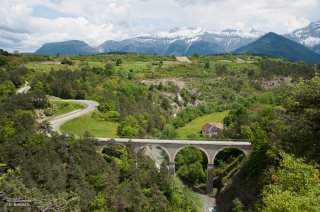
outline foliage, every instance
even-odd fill
[[[272,183],[264,188],[262,194],[262,202],[261,211],[318,211],[320,207],[320,175],[319,170],[310,165],[304,163],[303,159],[297,159],[290,155],[286,154],[282,152],[280,155],[280,165],[278,169],[272,176]]]
[[[283,90],[279,94],[284,98],[282,102],[286,103],[282,107],[262,105],[258,103],[239,106],[235,106],[231,111],[227,121],[231,121],[225,136],[248,138],[252,142],[254,149],[250,156],[248,163],[244,166],[242,176],[247,187],[251,188],[251,193],[259,193],[264,187],[263,191],[267,192],[269,186],[273,186],[274,178],[270,184],[270,176],[278,176],[273,174],[273,169],[278,169],[277,173],[278,174],[282,173],[283,177],[290,177],[290,172],[299,177],[298,170],[291,171],[287,169],[280,171],[283,167],[286,168],[284,164],[279,169],[279,163],[277,157],[279,149],[293,153],[297,156],[301,156],[305,157],[307,161],[318,162],[319,158],[316,152],[318,149],[319,113],[317,101],[318,97],[319,83],[319,79],[317,76],[310,80],[302,80],[292,85],[290,91],[283,97]],[[266,211],[286,211],[285,207],[290,211],[312,211],[312,208],[304,209],[301,199],[312,207],[313,203],[309,201],[307,195],[301,190],[297,190],[295,194],[288,190],[282,190],[278,187],[273,187],[272,191],[266,200],[264,207]],[[287,185],[283,185],[283,187],[297,186],[299,184],[298,179],[292,179]],[[289,160],[287,156],[283,155],[285,162],[294,164],[296,159]],[[298,160],[300,165],[316,170],[315,168]],[[251,180],[253,178],[258,179],[253,184]],[[308,171],[300,171],[305,173],[306,178]],[[275,201],[274,198],[279,198],[279,201]],[[297,204],[293,203],[297,200]],[[278,203],[272,203],[273,201]]]
[[[177,155],[176,156],[176,167],[178,175],[184,180],[195,185],[199,184],[204,182],[206,178],[206,174],[207,158],[204,152],[197,148],[191,147],[186,147],[179,151]]]
[[[166,139],[172,139],[176,138],[178,134],[177,133],[176,129],[172,126],[174,125],[168,124],[166,125],[165,125],[163,130],[162,133],[161,138]]]
[[[172,179],[169,185],[168,192],[168,198],[172,204],[169,211],[174,211],[181,212],[188,211],[192,212],[201,211],[201,208],[199,204],[199,200],[189,189],[185,188],[185,187],[180,180],[176,178],[172,178]]]
[[[138,127],[136,119],[132,116],[129,116],[124,119],[124,120],[120,122],[120,124],[118,128],[118,133],[120,136],[127,137],[131,138],[132,137],[136,136],[138,133]]]
[[[44,113],[48,116],[57,116],[71,112],[75,110],[84,109],[85,107],[84,105],[77,103],[71,102],[55,101],[51,101],[49,107],[45,109]]]
[[[0,191],[4,192],[7,198],[15,198],[20,197],[21,199],[25,199],[31,202],[31,204],[35,206],[38,210],[43,210],[50,207],[57,207],[61,210],[65,211],[72,210],[80,210],[79,205],[80,201],[80,197],[76,194],[72,192],[66,193],[68,192],[64,192],[53,194],[47,194],[36,188],[29,188],[24,184],[22,179],[20,175],[21,175],[21,171],[18,167],[16,170],[9,170],[7,174],[6,174],[0,178]]]
[[[119,121],[120,114],[116,111],[108,111],[106,112],[94,112],[92,115],[93,118],[98,120],[101,121],[108,121],[115,122]]]
[[[68,58],[64,58],[61,60],[61,64],[68,65],[72,65],[73,64],[72,60],[71,60]]]
[[[313,160],[320,163],[319,153],[320,149],[320,139],[319,141],[320,133],[320,100],[320,92],[319,94],[320,86],[320,77],[316,76],[316,77],[310,80],[302,80],[292,86],[292,89],[286,102],[285,106],[287,110],[287,114],[286,121],[290,127],[289,132],[283,139],[284,149],[297,155],[301,155],[305,157],[309,160]]]
[[[235,198],[233,201],[233,206],[234,204],[232,211],[233,212],[244,212],[245,210],[245,209],[242,203],[239,198]]]

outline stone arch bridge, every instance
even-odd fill
[[[132,145],[136,152],[147,146],[154,146],[161,147],[167,154],[169,158],[169,171],[171,174],[175,174],[175,158],[178,152],[182,149],[186,147],[196,147],[202,150],[206,154],[208,161],[207,168],[207,172],[206,193],[208,194],[212,192],[213,188],[213,179],[214,175],[213,170],[214,160],[217,154],[222,150],[228,148],[233,148],[241,150],[246,156],[252,151],[252,147],[250,142],[244,140],[240,141],[210,141],[188,140],[171,140],[149,139],[139,139],[117,138],[98,138],[98,148],[101,150],[110,144],[117,144],[125,146]]]

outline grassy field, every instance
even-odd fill
[[[203,125],[206,123],[222,123],[224,118],[228,115],[229,111],[225,111],[223,112],[215,113],[202,116],[197,118],[189,123],[185,126],[177,130],[178,132],[178,137],[181,138],[186,138],[191,134],[199,135]]]
[[[60,127],[60,131],[65,134],[72,134],[80,136],[84,135],[85,131],[87,131],[92,135],[96,137],[116,137],[116,135],[118,124],[116,123],[104,121],[99,121],[90,117],[92,116],[89,114],[90,115],[85,115],[78,118],[72,120],[64,124]]]
[[[24,65],[24,66],[29,69],[33,69],[38,72],[41,72],[48,73],[53,69],[57,70],[59,69],[63,69],[68,66],[64,65],[60,64],[45,64],[38,62],[29,62]],[[71,69],[73,69],[76,67],[70,66],[67,67]]]
[[[43,72],[47,73],[51,71],[52,69],[56,70],[68,68],[69,70],[81,69],[82,65],[83,65],[81,61],[74,59],[76,60],[71,60],[75,63],[73,65],[53,64],[48,64],[41,62],[29,62],[25,63],[25,67],[29,69],[33,69],[37,71],[38,72]],[[127,71],[132,69],[133,71],[142,70],[148,70],[157,66],[152,65],[152,62],[148,61],[123,61],[123,63],[119,66],[114,66],[114,69],[120,71],[118,70],[123,70]],[[85,61],[90,67],[103,68],[105,67],[106,63],[107,62],[101,61],[93,61],[87,60],[89,61]],[[174,61],[163,61],[163,67],[167,67],[166,66],[178,64],[178,62]]]

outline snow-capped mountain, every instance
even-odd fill
[[[227,29],[226,30],[213,32],[207,31],[199,27],[187,27],[183,28],[175,28],[167,32],[163,32],[153,35],[146,35],[117,42],[115,41],[107,41],[97,48],[99,53],[108,52],[132,52],[147,53],[165,55],[187,55],[196,53],[199,54],[213,54],[229,52],[239,47],[247,44],[261,37],[264,33],[258,31],[252,30],[249,32],[244,32],[239,30]]]
[[[240,47],[248,44],[256,40],[265,34],[265,33],[260,31],[254,30],[248,31],[244,31],[232,29],[224,29],[226,30],[215,32],[209,33],[209,35],[208,36],[214,38],[213,42],[218,44],[222,46],[225,50],[225,52],[230,52]]]
[[[285,35],[288,38],[301,44],[318,53],[320,53],[320,21],[316,21],[318,22],[313,22],[311,23],[307,26],[303,28],[299,29],[296,30],[289,34]]]
[[[199,27],[187,27],[183,28],[174,28],[167,32],[161,32],[155,35],[151,35],[149,36],[155,38],[160,39],[166,39],[170,40],[179,39],[191,40],[199,37],[206,33],[207,32],[203,29]]]

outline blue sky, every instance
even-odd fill
[[[75,14],[68,13],[62,12],[61,12],[55,9],[56,8],[52,8],[42,5],[36,5],[32,7],[33,10],[31,15],[34,17],[44,18],[51,19],[55,19],[61,17],[66,17],[75,18],[79,15]]]
[[[189,0],[65,0],[0,0],[0,48],[8,49],[9,51],[16,50],[23,52],[33,52],[43,44],[49,42],[80,39],[95,47],[108,39],[119,40],[144,34],[153,34],[169,30],[175,27],[181,27],[198,26],[210,31],[231,28],[245,30],[255,29],[267,32],[271,31],[281,34],[288,33],[295,29],[306,26],[311,22],[320,20],[320,0],[314,0]]]

